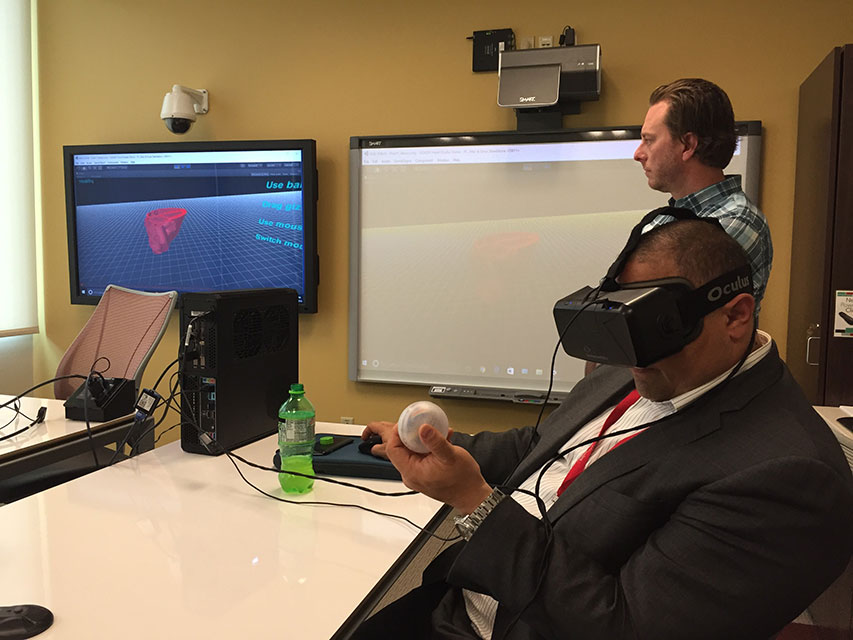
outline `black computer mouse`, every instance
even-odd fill
[[[358,444],[358,448],[361,453],[369,455],[372,455],[371,450],[374,445],[382,444],[382,439],[380,435],[374,434],[362,441]]]
[[[22,640],[38,635],[52,625],[54,617],[51,611],[39,605],[27,604],[5,607],[0,607],[0,640]]]

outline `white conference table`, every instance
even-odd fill
[[[86,430],[86,425],[84,421],[66,419],[62,400],[25,397],[20,399],[21,412],[30,418],[35,418],[40,407],[44,406],[47,410],[44,422],[31,426],[20,434],[0,442],[0,480],[91,450]],[[131,415],[103,423],[90,422],[93,440],[96,447],[121,441],[133,419]],[[11,406],[0,408],[0,425],[4,425],[14,418],[10,424],[0,429],[0,437],[11,434],[29,424],[31,420],[23,415],[15,416],[15,411]],[[140,449],[144,451],[153,448],[153,434],[140,443]],[[0,395],[0,406],[15,397],[8,395]]]
[[[382,597],[377,584],[391,579],[425,538],[416,527],[398,520],[352,508],[281,503],[262,495],[244,483],[226,456],[211,457],[185,453],[176,442],[0,508],[0,606],[29,603],[44,605],[55,615],[54,625],[37,638],[252,638],[264,636],[309,639],[343,638],[372,607],[370,600]],[[426,496],[382,497],[317,481],[311,493],[293,498],[296,502],[325,501],[356,504],[405,516],[422,528],[435,519],[442,505]],[[241,456],[269,466],[276,446],[275,435],[238,449]],[[255,485],[282,497],[276,473],[243,467],[243,472]],[[346,479],[383,491],[405,490],[399,481]],[[317,423],[317,432],[360,434],[361,426]]]

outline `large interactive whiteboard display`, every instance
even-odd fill
[[[640,165],[632,159],[639,140],[640,126],[544,133],[522,132],[352,137],[350,148],[350,265],[349,378],[358,381],[430,385],[432,394],[536,402],[547,389],[551,357],[558,339],[551,310],[558,299],[586,284],[595,285],[625,242],[632,226],[649,210],[666,204],[668,195],[650,189]],[[753,121],[738,124],[740,146],[725,173],[742,175],[745,192],[758,202],[761,123]],[[556,360],[554,389],[559,399],[583,376],[583,363],[560,352]]]

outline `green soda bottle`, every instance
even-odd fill
[[[279,409],[278,436],[282,471],[294,471],[305,474],[314,475],[313,466],[313,452],[315,436],[315,409],[305,396],[304,388],[301,383],[293,383],[290,388],[289,397]],[[279,481],[282,488],[287,493],[306,493],[312,490],[314,479],[285,473],[279,473]]]

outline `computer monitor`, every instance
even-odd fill
[[[145,291],[201,292],[246,289],[289,288],[297,290],[300,312],[317,312],[318,261],[316,235],[317,171],[315,140],[269,140],[64,146],[64,155],[71,303],[95,305],[109,283]]]

